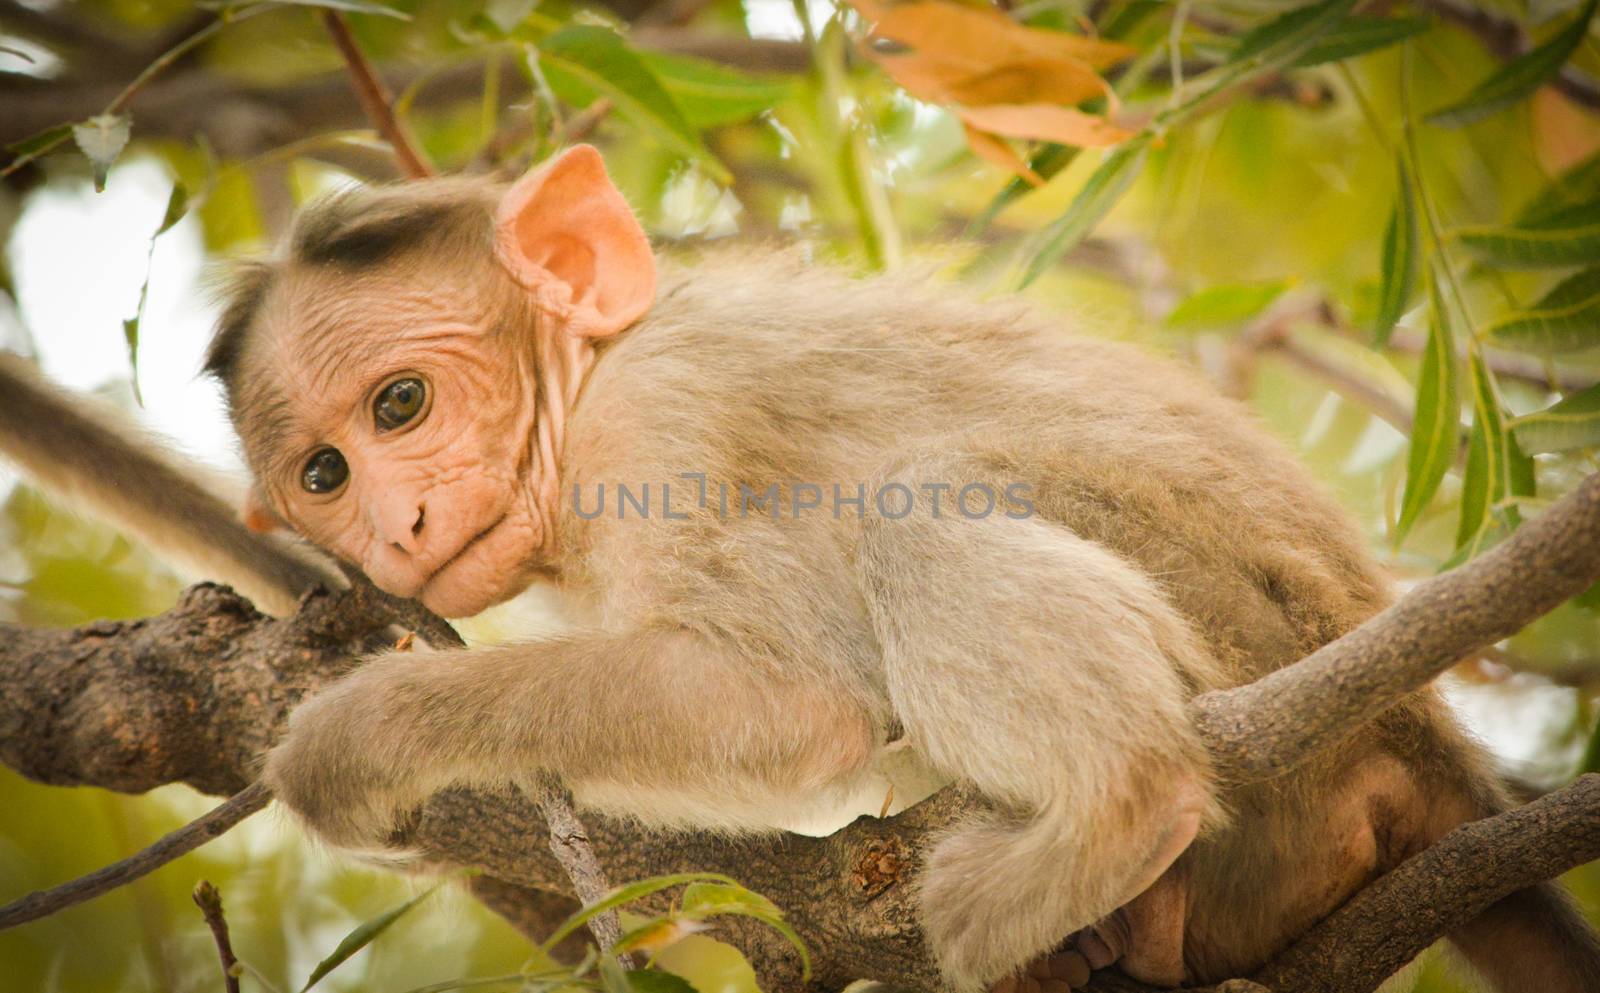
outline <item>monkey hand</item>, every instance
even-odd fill
[[[400,725],[386,718],[367,684],[371,668],[349,677],[306,700],[292,713],[285,736],[268,754],[262,779],[275,795],[314,835],[329,844],[348,849],[393,849],[399,813],[420,805],[431,792],[405,760],[408,742]]]

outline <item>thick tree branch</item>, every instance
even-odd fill
[[[1435,941],[1440,934],[1452,932],[1501,899],[1527,886],[1530,880],[1549,878],[1600,857],[1600,775],[1591,774],[1520,808],[1495,817],[1462,826],[1362,891],[1254,977],[1270,988],[1288,993],[1355,993],[1373,989]]]
[[[1299,662],[1243,687],[1201,695],[1192,706],[1195,720],[1224,780],[1247,783],[1278,776],[1348,737],[1406,693],[1421,686],[1467,655],[1509,636],[1600,579],[1600,474],[1595,475],[1500,545],[1463,566],[1423,582],[1386,611]]]
[[[312,593],[293,619],[268,619],[223,588],[203,585],[190,591],[172,612],[153,619],[60,632],[0,627],[0,760],[45,783],[90,783],[134,792],[167,781],[185,781],[215,792],[232,792],[252,778],[255,762],[299,697],[337,674],[379,636],[356,633],[338,621],[348,593]],[[1199,699],[1195,707],[1202,731],[1234,779],[1274,775],[1318,747],[1327,747],[1456,657],[1504,636],[1584,586],[1600,569],[1600,476],[1595,476],[1481,560],[1418,587],[1389,611],[1297,665],[1252,686]],[[878,976],[908,987],[936,987],[937,977],[915,923],[914,880],[924,839],[972,810],[982,801],[953,787],[891,819],[862,818],[827,838],[781,835],[733,840],[705,833],[660,834],[593,817],[586,830],[599,860],[616,879],[687,870],[719,870],[736,877],[783,905],[815,955],[814,989],[837,988],[860,976]],[[1320,942],[1378,943],[1404,919],[1419,918],[1404,947],[1426,943],[1497,896],[1594,856],[1588,827],[1600,819],[1600,800],[1587,780],[1553,800],[1457,831],[1437,859],[1480,857],[1486,848],[1544,838],[1497,867],[1495,881],[1480,884],[1478,872],[1445,872],[1409,863],[1377,885],[1364,913],[1345,915],[1268,965],[1262,976],[1290,976],[1315,961],[1330,989],[1362,991],[1375,968],[1361,956],[1319,957]],[[506,885],[484,884],[501,910],[514,918],[517,888],[571,891],[565,868],[537,838],[543,826],[533,804],[519,794],[449,791],[432,799],[408,824],[408,839],[437,863],[481,866]],[[797,963],[785,945],[763,929],[734,924],[725,935],[746,949],[769,990],[801,990]],[[1110,973],[1095,979],[1100,991],[1136,989],[1127,980]],[[1266,751],[1266,761],[1251,760],[1240,743]]]

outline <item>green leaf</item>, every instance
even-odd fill
[[[654,52],[640,52],[639,57],[655,74],[680,109],[689,125],[697,130],[745,121],[775,106],[793,93],[793,81],[787,78],[752,75],[700,59]]]
[[[1013,177],[979,214],[975,216],[966,229],[966,237],[975,238],[986,230],[1000,213],[1013,202],[1036,188],[1019,177]],[[1029,161],[1029,167],[1044,180],[1048,181],[1073,162],[1082,149],[1078,147],[1046,143],[1033,153]]]
[[[1588,0],[1571,23],[1543,44],[1506,64],[1478,85],[1461,101],[1435,111],[1426,118],[1429,123],[1450,127],[1460,126],[1485,118],[1531,95],[1542,85],[1557,74],[1582,41],[1600,0]]]
[[[1338,25],[1355,5],[1355,0],[1327,0],[1292,10],[1249,31],[1224,63],[1198,80],[1194,92],[1177,105],[1158,114],[1153,123],[1154,131],[1171,127],[1207,105],[1221,92],[1248,79],[1283,68],[1302,55]]]
[[[304,993],[332,971],[374,940],[439,888],[439,883],[410,900],[362,923],[348,933],[335,949],[315,967],[300,991]]]
[[[1485,364],[1480,349],[1474,349],[1469,361],[1470,381],[1473,399],[1474,423],[1470,437],[1460,502],[1460,514],[1456,543],[1458,549],[1468,549],[1468,557],[1475,553],[1481,537],[1485,535],[1493,522],[1494,507],[1511,492],[1511,464],[1504,421],[1492,374]]]
[[[635,993],[697,993],[696,988],[686,980],[675,974],[657,969],[633,969],[626,972],[625,977],[628,987]]]
[[[1600,772],[1600,723],[1597,723],[1587,742],[1579,771],[1584,774]],[[1600,583],[1587,592],[1591,593],[1600,588]]]
[[[1141,135],[1127,141],[1106,157],[1074,198],[1066,212],[1042,230],[1037,237],[1037,247],[1033,250],[1017,285],[1018,289],[1028,286],[1087,236],[1120,199],[1136,178],[1142,168],[1150,140],[1149,135]]]
[[[1160,113],[1146,130],[1124,142],[1103,161],[1062,215],[1041,231],[1015,288],[1025,288],[1086,237],[1128,189],[1141,170],[1151,140],[1206,106],[1219,92],[1249,78],[1278,69],[1298,57],[1346,16],[1357,0],[1327,0],[1295,9],[1249,32],[1226,63],[1196,82],[1196,90],[1179,104]]]
[[[596,916],[665,889],[690,883],[706,881],[736,884],[730,877],[717,873],[698,872],[658,876],[613,888],[606,896],[592,905],[585,907],[571,915],[557,927],[541,946],[541,950],[548,953],[564,938]]]
[[[778,907],[764,896],[738,884],[700,882],[692,884],[685,888],[681,898],[680,911],[685,916],[700,917],[729,912],[751,912],[781,918],[782,914]]]
[[[697,883],[685,889],[680,910],[683,916],[701,918],[724,914],[734,914],[753,918],[774,929],[786,938],[801,957],[803,978],[810,978],[811,964],[808,949],[793,928],[787,924],[781,911],[765,897],[735,883],[727,884]]]
[[[602,990],[606,993],[632,993],[627,974],[621,965],[612,956],[607,956],[599,961],[599,970]]]
[[[138,365],[138,351],[140,327],[147,298],[156,239],[177,224],[187,212],[188,196],[184,183],[175,182],[169,194],[169,199],[160,225],[151,237],[147,253],[146,272],[139,293],[135,315],[123,321],[124,337],[129,356],[132,385],[136,401],[142,406],[142,393],[139,386]]]
[[[126,115],[101,114],[72,126],[72,134],[75,142],[92,164],[96,192],[103,191],[109,169],[126,146],[131,132],[131,119]]]
[[[1354,15],[1348,16],[1291,63],[1295,67],[1309,67],[1353,57],[1394,45],[1427,29],[1431,23],[1427,17],[1393,18]]]
[[[1292,279],[1263,283],[1215,286],[1194,293],[1178,304],[1167,317],[1165,323],[1168,328],[1226,328],[1243,324],[1263,312],[1292,284]]]
[[[1496,343],[1512,349],[1550,355],[1579,351],[1600,346],[1600,266],[1580,272],[1564,280],[1528,309],[1491,324],[1484,332]]]
[[[543,974],[531,974],[518,973],[491,977],[456,979],[409,989],[406,993],[454,993],[458,991],[516,984],[519,990],[526,990],[530,981]],[[551,974],[552,979],[560,978],[558,974]]]
[[[1344,13],[1355,4],[1346,0],[1326,0],[1293,9],[1248,31],[1228,59],[1226,64],[1239,65],[1256,58],[1292,60],[1308,50],[1319,37],[1331,38],[1333,30],[1345,19]],[[1294,47],[1294,51],[1286,56],[1276,54],[1286,47]]]
[[[175,182],[171,191],[161,223],[155,232],[154,237],[158,237],[168,231],[181,221],[187,212],[188,202],[188,191],[182,182]]]
[[[1534,226],[1578,203],[1600,199],[1600,151],[1560,174],[1524,205],[1518,215],[1516,223],[1521,226]]]
[[[6,146],[6,150],[12,153],[18,158],[35,157],[57,147],[72,136],[73,128],[71,124],[61,124],[43,130]]]
[[[579,24],[562,29],[541,41],[536,52],[538,61],[552,88],[567,101],[580,105],[592,102],[581,95],[593,94],[609,98],[623,115],[668,147],[682,155],[700,161],[719,182],[731,182],[727,169],[707,150],[655,73],[614,31],[599,26]]]
[[[1600,263],[1600,199],[1560,209],[1536,222],[1511,227],[1475,226],[1460,228],[1454,233],[1460,242],[1485,262],[1502,268],[1525,269]]]
[[[1513,434],[1523,450],[1532,453],[1553,453],[1600,446],[1600,383],[1565,398],[1551,407],[1513,419],[1512,427]]]
[[[1459,408],[1454,338],[1448,314],[1435,280],[1430,280],[1431,317],[1429,334],[1423,355],[1408,457],[1406,481],[1395,533],[1395,544],[1400,543],[1430,501],[1454,461],[1459,441]]]
[[[411,15],[396,8],[369,0],[272,0],[276,5],[320,8],[352,13],[380,15],[407,21],[411,20]],[[224,3],[217,6],[227,6],[231,4]]]
[[[1375,320],[1374,339],[1380,347],[1386,343],[1414,294],[1417,276],[1420,238],[1415,196],[1409,172],[1402,155],[1396,157],[1398,181],[1396,201],[1384,235],[1378,312]]]

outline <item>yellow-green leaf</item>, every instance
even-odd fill
[[[792,78],[750,74],[697,58],[644,51],[638,53],[641,60],[651,69],[678,106],[688,124],[695,129],[715,127],[747,120],[775,106],[789,97],[794,89]]]
[[[1457,229],[1456,236],[1462,244],[1487,263],[1504,268],[1529,269],[1600,263],[1600,199],[1561,209],[1536,222],[1513,226],[1471,226]]]
[[[1512,423],[1512,430],[1522,449],[1530,453],[1548,453],[1600,447],[1600,384],[1569,396],[1550,407],[1515,419]]]
[[[1528,309],[1494,323],[1486,329],[1486,334],[1498,344],[1514,349],[1552,355],[1600,347],[1600,266],[1579,272],[1563,281]]]
[[[605,897],[593,904],[585,907],[571,915],[557,927],[541,946],[542,951],[548,952],[567,936],[596,916],[665,889],[690,883],[707,881],[736,884],[730,877],[717,873],[699,872],[658,876],[613,888]]]
[[[1025,265],[1017,288],[1026,287],[1057,262],[1068,251],[1082,241],[1112,208],[1135,180],[1143,165],[1150,138],[1141,134],[1110,153],[1086,182],[1064,213],[1039,233],[1037,243]]]
[[[1435,111],[1427,116],[1428,123],[1450,127],[1463,125],[1485,118],[1531,95],[1542,85],[1557,74],[1585,37],[1599,0],[1587,0],[1573,21],[1548,41],[1506,64],[1480,83],[1460,101]]]
[[[1192,294],[1177,305],[1168,315],[1165,322],[1170,328],[1227,328],[1236,327],[1252,319],[1268,308],[1292,284],[1291,279],[1262,283],[1227,285],[1210,287]]]
[[[346,935],[334,950],[315,967],[300,991],[305,993],[328,974],[378,937],[438,889],[440,885],[435,885],[414,898],[362,923]]]
[[[1295,66],[1303,68],[1354,57],[1394,45],[1427,29],[1430,25],[1428,18],[1391,18],[1357,15],[1352,15],[1345,18],[1291,63]]]
[[[1510,454],[1503,416],[1492,374],[1483,360],[1481,349],[1474,349],[1469,360],[1470,383],[1473,401],[1474,419],[1463,477],[1460,513],[1456,542],[1458,549],[1467,549],[1468,557],[1474,554],[1481,538],[1491,526],[1494,507],[1512,491]]]
[[[1459,406],[1454,338],[1448,314],[1435,280],[1430,280],[1430,329],[1422,360],[1407,466],[1406,482],[1395,532],[1395,543],[1401,542],[1435,493],[1455,458],[1459,439]]]
[[[1380,346],[1386,343],[1414,293],[1418,266],[1419,226],[1414,193],[1409,172],[1402,156],[1397,156],[1397,196],[1384,236],[1379,306],[1374,329],[1375,340]]]
[[[590,102],[586,97],[573,98],[574,92],[608,97],[620,112],[640,128],[676,152],[701,163],[720,183],[732,181],[728,169],[707,150],[677,104],[648,65],[611,29],[579,23],[560,30],[538,43],[536,56],[550,85],[565,99],[580,104]]]

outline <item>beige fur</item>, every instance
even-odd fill
[[[508,567],[511,543],[468,557],[464,573],[497,597],[539,573],[582,604],[588,628],[561,638],[461,653],[410,653],[373,660],[299,709],[264,773],[275,793],[321,837],[352,848],[382,844],[400,812],[450,783],[518,782],[539,768],[557,772],[586,803],[655,824],[749,831],[811,815],[863,788],[877,752],[898,730],[937,771],[981,789],[995,809],[935,841],[922,882],[924,928],[953,989],[972,990],[1001,979],[1074,933],[1085,958],[1121,953],[1128,972],[1152,981],[1208,982],[1247,973],[1368,880],[1454,825],[1504,805],[1492,776],[1429,691],[1396,705],[1356,743],[1279,782],[1218,793],[1184,711],[1190,697],[1286,665],[1379,611],[1390,596],[1357,531],[1283,448],[1184,371],[1126,348],[1076,337],[1013,304],[976,303],[921,277],[856,282],[793,258],[742,249],[663,273],[655,306],[640,323],[601,346],[565,422],[554,542]],[[210,362],[229,388],[248,456],[280,513],[338,555],[360,560],[378,538],[411,557],[416,589],[507,498],[506,479],[529,489],[537,317],[515,303],[490,251],[491,188],[459,183],[347,196],[303,216],[289,261],[247,270]],[[1578,993],[1600,987],[1594,938],[1548,890],[1530,890],[1498,906],[1467,934],[1468,950],[1512,993]],[[807,485],[1026,484],[1032,515],[883,514],[727,515],[694,504],[685,474],[804,500]],[[365,386],[397,371],[408,368],[449,383],[422,425],[400,438],[367,438]],[[349,493],[311,500],[293,490],[295,466],[330,437],[357,447]],[[655,514],[580,516],[600,484],[655,487]],[[299,314],[320,314],[314,352],[329,378],[315,389],[294,370]],[[408,485],[422,495],[399,507],[407,530],[381,535],[383,502]],[[474,602],[484,592],[460,581],[448,602]],[[673,518],[660,505],[662,484],[673,486]]]

